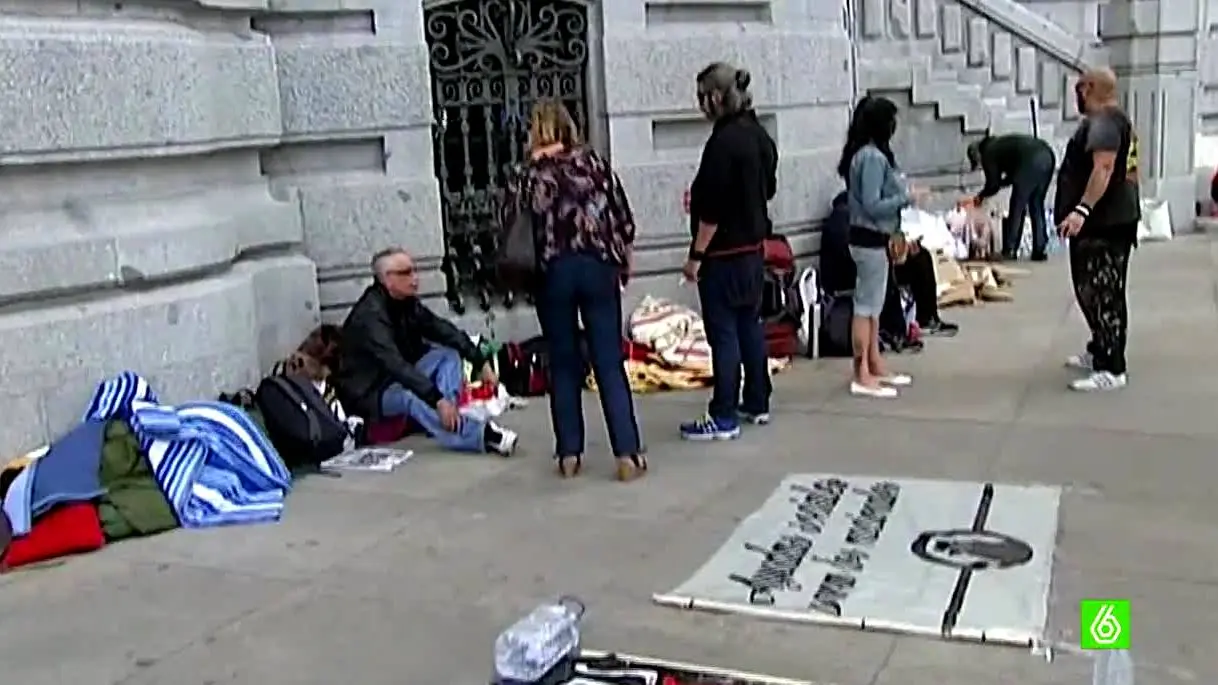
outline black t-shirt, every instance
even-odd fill
[[[1141,218],[1140,197],[1137,170],[1138,162],[1137,139],[1132,123],[1122,110],[1112,107],[1090,115],[1082,122],[1068,143],[1058,176],[1054,212],[1055,222],[1060,223],[1081,201],[1093,168],[1093,154],[1098,151],[1111,151],[1116,153],[1115,165],[1106,190],[1092,209],[1084,225],[1079,237],[1112,239],[1133,242],[1136,238],[1137,224]]]

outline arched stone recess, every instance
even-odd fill
[[[193,3],[4,0],[0,17],[0,59],[5,63],[7,87],[0,94],[0,169],[6,190],[0,197],[0,370],[6,381],[0,392],[0,412],[11,419],[0,428],[0,450],[11,453],[44,441],[78,419],[91,390],[104,376],[128,368],[146,375],[168,401],[213,396],[218,389],[251,382],[275,356],[283,354],[318,319],[315,271],[311,261],[296,255],[302,238],[298,205],[273,198],[259,168],[259,149],[280,142],[283,122],[271,41],[250,30],[250,14]]]

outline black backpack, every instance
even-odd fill
[[[508,394],[514,397],[532,397],[545,396],[549,389],[549,361],[548,346],[544,338],[538,336],[519,343],[508,343],[502,346],[497,355],[497,369],[500,382]]]
[[[255,400],[264,420],[268,437],[289,469],[316,468],[323,462],[343,452],[348,433],[347,426],[335,415],[311,381],[297,376],[267,376],[260,383],[255,394]]]
[[[820,330],[820,354],[825,357],[852,357],[852,335],[851,326],[853,314],[852,292],[847,291],[826,296],[822,311],[822,322]]]

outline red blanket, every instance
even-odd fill
[[[35,521],[29,534],[13,540],[3,560],[3,568],[15,568],[72,554],[94,551],[104,546],[105,540],[95,504],[89,503],[73,503],[56,507]]]

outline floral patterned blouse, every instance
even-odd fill
[[[540,157],[525,164],[509,180],[499,213],[500,226],[505,230],[515,224],[518,212],[531,206],[534,216],[542,267],[559,255],[574,253],[591,254],[615,265],[626,265],[629,248],[633,245],[636,229],[634,217],[621,183],[606,161],[590,148],[578,148]]]

